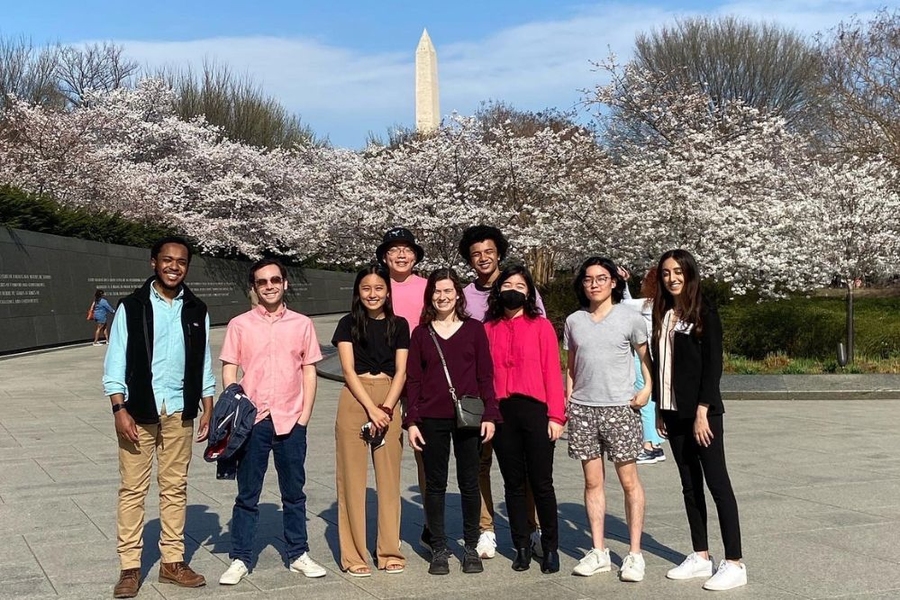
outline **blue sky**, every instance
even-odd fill
[[[604,59],[611,49],[620,59],[627,59],[636,33],[669,23],[679,16],[734,14],[756,20],[774,21],[809,35],[828,29],[854,14],[865,18],[886,1],[848,0],[647,0],[598,2],[559,0],[456,0],[452,2],[373,0],[318,2],[298,0],[219,1],[193,0],[147,2],[84,0],[39,0],[4,4],[0,25],[0,36],[28,36],[34,43],[112,41],[124,46],[126,53],[143,65],[197,66],[205,60],[217,61],[251,77],[322,136],[328,136],[334,145],[361,148],[369,131],[381,135],[396,125],[411,126],[414,122],[414,49],[425,26],[438,50],[441,112],[471,114],[483,100],[501,100],[521,109],[538,110],[549,107],[567,110],[577,106],[585,90],[602,80],[590,62]]]

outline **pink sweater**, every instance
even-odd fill
[[[409,325],[410,334],[418,326],[424,304],[424,294],[428,279],[415,275],[410,275],[403,283],[391,280],[391,297],[394,314],[406,319]]]
[[[543,316],[533,319],[523,315],[512,319],[505,318],[494,321],[488,321],[485,325],[494,366],[494,385],[497,398],[502,401],[513,394],[522,394],[547,403],[549,420],[565,425],[565,397],[557,336],[551,322]]]

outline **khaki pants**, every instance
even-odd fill
[[[184,542],[183,538],[187,501],[187,476],[192,454],[193,420],[183,421],[181,412],[170,415],[161,415],[159,424],[137,425],[139,439],[136,444],[119,437],[118,444],[119,469],[121,480],[118,496],[117,517],[117,548],[121,569],[140,568],[145,515],[144,502],[149,490],[153,459],[157,458],[161,532],[159,548],[163,562],[181,562],[184,557]]]
[[[377,500],[377,568],[384,569],[388,563],[405,565],[406,560],[400,549],[400,523],[401,511],[400,488],[400,468],[402,452],[402,430],[399,412],[391,422],[385,437],[385,445],[373,450],[360,436],[361,428],[369,419],[362,406],[345,385],[340,395],[335,426],[336,454],[336,481],[338,504],[338,527],[341,568],[345,570],[367,564],[366,527],[366,502],[369,456],[371,455],[375,473]],[[389,391],[392,380],[385,378],[362,378],[361,382],[376,405],[382,405]]]

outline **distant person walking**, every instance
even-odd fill
[[[94,295],[94,299],[88,311],[88,320],[94,321],[96,325],[94,335],[93,346],[99,346],[101,343],[108,344],[109,340],[109,331],[110,317],[114,314],[114,310],[104,296],[104,289],[97,289]],[[100,340],[100,336],[102,332],[104,339],[102,343]]]
[[[685,507],[691,534],[693,552],[678,566],[667,571],[667,578],[681,580],[703,577],[707,579],[703,587],[708,590],[728,590],[747,584],[747,570],[742,561],[741,535],[738,508],[726,466],[723,423],[724,408],[719,386],[723,365],[722,327],[717,310],[702,297],[699,273],[695,258],[688,251],[677,249],[664,253],[658,263],[658,286],[653,307],[653,398],[657,407],[660,432],[668,437],[681,480]],[[704,479],[716,505],[725,554],[715,573],[709,551]]]

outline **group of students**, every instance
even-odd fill
[[[400,470],[404,430],[415,454],[426,522],[420,542],[431,550],[430,574],[448,574],[450,554],[444,522],[450,453],[453,448],[463,519],[462,572],[478,573],[497,550],[490,476],[495,451],[503,480],[516,571],[528,570],[536,556],[544,574],[560,571],[558,514],[552,471],[555,444],[568,426],[568,455],[581,461],[585,478],[584,497],[593,546],[572,570],[585,577],[613,568],[604,541],[604,454],[613,465],[624,490],[631,549],[619,569],[622,581],[641,581],[645,575],[640,543],[645,500],[635,464],[646,450],[639,410],[653,400],[656,426],[668,440],[681,480],[694,552],[666,574],[671,579],[705,578],[705,589],[729,590],[746,584],[737,506],[725,464],[720,376],[722,369],[722,333],[718,313],[701,297],[697,264],[686,250],[667,251],[657,263],[655,296],[639,305],[651,323],[649,329],[641,313],[621,304],[626,281],[614,262],[597,256],[584,261],[572,284],[582,309],[567,317],[563,345],[568,355],[563,378],[557,338],[528,269],[517,264],[501,268],[509,243],[497,228],[480,225],[465,230],[458,250],[477,275],[465,288],[451,268],[436,269],[426,279],[413,273],[425,253],[407,228],[389,229],[376,251],[377,262],[356,274],[350,312],[340,320],[333,335],[345,380],[334,419],[340,568],[353,577],[371,576],[366,531],[368,464],[374,462],[378,505],[376,567],[391,575],[403,572],[407,564],[400,543]],[[151,247],[152,276],[117,307],[102,380],[114,417],[121,479],[117,508],[117,547],[121,568],[113,597],[135,597],[141,587],[144,508],[153,460],[157,461],[160,492],[160,582],[195,588],[207,582],[184,561],[184,535],[191,442],[209,438],[215,389],[206,305],[184,284],[193,254],[188,242],[168,236]],[[218,580],[222,585],[237,585],[251,570],[261,495],[270,454],[274,455],[283,512],[284,551],[291,571],[318,578],[328,572],[310,556],[306,522],[307,428],[316,398],[316,364],[322,357],[312,320],[286,306],[287,270],[276,259],[262,259],[250,267],[249,280],[259,305],[229,321],[220,357],[225,391],[237,389],[253,408],[237,457],[237,493],[232,513],[230,565]],[[704,481],[717,507],[726,554],[715,571],[709,554]],[[453,398],[480,398],[484,411],[475,427],[459,427]],[[637,370],[647,384],[635,387]]]
[[[621,303],[627,286],[621,271],[609,258],[591,257],[582,264],[572,285],[582,309],[567,317],[563,342],[568,358],[563,379],[556,336],[527,267],[516,263],[501,269],[509,244],[498,228],[480,225],[465,230],[458,250],[477,275],[465,288],[452,268],[437,268],[425,279],[412,272],[425,255],[410,231],[398,227],[387,232],[376,252],[377,262],[357,273],[351,311],[339,321],[332,342],[338,349],[346,384],[341,393],[335,427],[341,569],[356,577],[371,576],[366,545],[366,491],[369,454],[374,464],[378,504],[376,567],[388,573],[402,573],[406,563],[400,547],[400,466],[404,428],[418,465],[426,522],[420,542],[431,551],[429,574],[448,574],[450,552],[445,531],[445,507],[451,445],[455,459],[463,522],[464,550],[459,562],[464,573],[483,572],[482,560],[496,554],[490,479],[491,457],[496,452],[504,487],[516,571],[528,570],[536,554],[543,574],[560,571],[557,501],[553,483],[554,446],[568,424],[568,454],[583,463],[585,503],[593,546],[572,570],[575,575],[590,576],[613,568],[604,541],[604,454],[613,465],[624,490],[630,547],[618,575],[624,581],[642,581],[645,568],[640,546],[645,500],[636,465],[656,451],[652,439],[646,448],[640,411],[654,398],[651,421],[669,441],[680,474],[694,552],[666,574],[671,579],[705,578],[704,588],[719,591],[745,585],[737,507],[725,465],[719,380],[722,368],[721,328],[716,310],[702,300],[696,263],[688,251],[676,250],[664,253],[655,269],[656,294],[637,303],[638,311]],[[717,506],[726,556],[714,572],[707,541],[704,477]],[[481,428],[463,428],[457,425],[454,400],[465,395],[480,397],[484,405]]]

